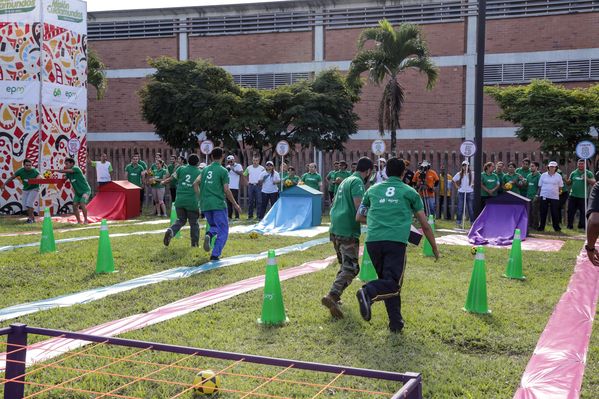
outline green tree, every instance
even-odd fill
[[[99,100],[103,98],[107,88],[108,82],[105,73],[106,66],[102,61],[96,52],[92,49],[88,47],[87,52],[88,62],[87,66],[88,72],[87,83],[96,88],[96,98]]]
[[[239,103],[240,88],[234,82],[232,76],[223,69],[206,61],[179,61],[165,56],[149,61],[150,66],[156,68],[156,72],[150,77],[149,82],[139,91],[143,118],[149,123],[153,124],[157,135],[171,146],[181,148],[198,148],[198,133],[204,132],[209,139],[229,146],[237,139],[232,137],[229,128],[229,123]]]
[[[369,79],[377,85],[384,83],[384,87],[378,110],[378,119],[379,131],[382,136],[387,128],[390,132],[392,153],[396,153],[396,132],[400,127],[400,114],[405,98],[405,92],[399,80],[400,75],[407,70],[414,69],[427,76],[427,89],[432,89],[438,78],[438,70],[429,56],[428,46],[419,27],[411,24],[403,24],[395,28],[386,20],[381,20],[378,27],[365,29],[361,34],[358,41],[358,52],[352,61],[348,75],[348,80],[355,89],[359,90],[362,85],[360,78],[361,73],[368,72]],[[373,41],[373,46],[365,47]]]
[[[599,127],[599,85],[586,88],[567,89],[561,85],[557,85],[545,80],[534,80],[530,85],[521,86],[497,87],[486,87],[485,92],[493,98],[501,106],[502,112],[498,117],[520,126],[515,135],[523,141],[533,139],[541,143],[541,150],[572,154],[577,143],[584,139],[592,140],[597,144],[597,138],[592,137],[589,133],[591,126]]]

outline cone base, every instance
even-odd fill
[[[485,312],[478,312],[469,310],[464,307],[462,310],[469,313],[480,314],[484,315],[485,314],[490,314],[493,312],[490,309]]]
[[[289,318],[285,316],[285,320],[278,322],[264,322],[261,318],[257,319],[257,323],[261,325],[270,327],[271,326],[275,327],[277,326],[281,326],[286,324],[289,323]]]
[[[519,277],[515,277],[509,276],[505,274],[503,274],[502,277],[510,279],[514,279],[523,281],[526,280],[526,276]]]

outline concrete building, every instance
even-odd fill
[[[147,58],[165,55],[183,60],[199,58],[209,59],[228,70],[241,85],[268,88],[310,77],[316,72],[333,66],[346,71],[356,51],[356,41],[363,28],[373,26],[383,17],[395,24],[409,22],[421,25],[436,63],[440,69],[440,79],[433,91],[425,91],[424,77],[409,73],[401,78],[407,93],[398,145],[401,150],[457,150],[460,142],[474,135],[474,101],[476,14],[476,0],[453,1],[410,0],[398,1],[362,1],[304,0],[236,5],[93,12],[89,13],[89,46],[97,51],[108,67],[109,89],[103,101],[96,101],[94,89],[89,90],[89,147],[156,146],[158,139],[151,126],[142,121],[137,92],[152,71],[147,64]],[[544,78],[570,86],[586,86],[599,79],[599,1],[488,0],[485,83],[490,84],[522,84],[536,78]],[[534,142],[522,143],[514,137],[515,128],[496,118],[499,110],[492,100],[486,97],[484,119],[485,149],[531,151],[539,148]],[[360,118],[359,131],[347,146],[352,149],[365,149],[378,137],[376,116],[380,89],[368,83],[356,108]]]

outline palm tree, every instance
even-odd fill
[[[360,75],[368,70],[369,79],[377,85],[386,81],[379,107],[378,118],[379,132],[383,136],[386,128],[390,131],[391,139],[391,153],[396,154],[396,132],[400,127],[400,114],[405,98],[404,90],[399,81],[399,75],[409,69],[414,69],[427,75],[427,89],[432,89],[438,77],[438,70],[430,58],[427,44],[418,26],[411,24],[403,24],[395,29],[388,20],[381,20],[378,27],[365,29],[361,34],[358,41],[358,52],[352,61],[348,74],[348,79],[354,90],[359,91],[362,85]],[[363,47],[370,41],[376,42],[374,47],[366,49]]]

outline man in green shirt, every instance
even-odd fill
[[[320,192],[321,181],[322,183],[322,177],[317,173],[316,168],[316,163],[311,163],[308,165],[309,171],[302,176],[301,181],[306,185]]]
[[[360,204],[365,190],[364,182],[370,177],[373,167],[373,163],[369,158],[363,157],[358,162],[357,171],[349,177],[343,180],[339,186],[330,213],[331,220],[330,239],[334,246],[340,266],[339,270],[328,294],[322,298],[321,303],[328,308],[332,316],[338,319],[343,318],[343,313],[339,305],[341,295],[359,273],[359,238],[361,234],[360,223],[355,220],[356,211]]]
[[[26,158],[23,162],[23,167],[14,172],[12,176],[7,179],[5,183],[0,182],[0,192],[7,185],[17,178],[19,178],[23,184],[22,199],[22,205],[26,210],[28,218],[26,224],[34,223],[35,219],[34,214],[34,206],[39,194],[39,184],[29,184],[29,180],[41,177],[39,172],[33,165],[32,161]]]
[[[189,221],[190,229],[191,246],[195,247],[199,246],[199,227],[198,220],[200,215],[197,195],[193,185],[194,182],[201,173],[198,167],[199,161],[199,157],[195,154],[191,154],[188,159],[188,164],[180,166],[172,175],[165,179],[162,183],[165,184],[175,181],[177,182],[177,193],[175,203],[177,218],[174,224],[166,230],[163,240],[164,245],[168,246],[171,240],[182,227]]]
[[[344,179],[345,179],[352,175],[352,173],[348,170],[348,166],[345,160],[341,160],[340,162],[339,160],[339,171],[336,173],[335,178],[335,185],[338,187]]]
[[[140,209],[144,208],[143,207],[144,191],[144,186],[142,183],[142,178],[146,167],[140,163],[139,155],[137,153],[133,155],[131,163],[125,167],[125,171],[127,176],[127,180],[131,183],[136,185],[136,186],[140,187]]]
[[[504,191],[511,191],[520,194],[520,190],[522,186],[524,186],[525,181],[523,177],[515,172],[516,166],[514,162],[508,162],[508,173],[504,174],[503,177],[502,184]],[[510,187],[509,189],[506,187]]]
[[[300,181],[299,177],[295,173],[295,169],[293,166],[289,166],[285,178],[282,178],[283,182],[283,190],[285,190],[297,185]]]
[[[566,184],[571,186],[568,203],[567,214],[567,229],[573,229],[574,220],[577,210],[579,213],[578,229],[585,229],[585,213],[586,209],[585,186],[584,170],[585,168],[585,160],[579,159],[577,163],[577,169],[573,171],[567,179]],[[595,183],[594,174],[588,170],[586,171],[587,177],[586,181],[587,187],[587,197],[590,189]]]
[[[206,252],[210,251],[210,245],[213,237],[216,236],[210,259],[212,261],[218,261],[226,243],[229,229],[228,220],[227,205],[225,201],[225,196],[237,211],[242,212],[229,187],[229,172],[222,166],[223,150],[219,147],[215,147],[211,154],[212,163],[202,170],[201,175],[194,181],[194,189],[199,192],[200,200],[200,207],[210,227],[204,238],[203,248]]]
[[[412,217],[416,216],[426,237],[431,245],[436,260],[439,254],[433,232],[427,221],[422,201],[418,193],[412,188],[403,183],[402,178],[405,171],[405,162],[394,157],[388,160],[386,168],[388,180],[370,187],[365,193],[355,220],[368,224],[368,235],[366,241],[366,246],[378,276],[377,280],[369,282],[359,289],[356,294],[360,308],[360,312],[364,320],[369,321],[371,317],[371,306],[374,301],[384,300],[389,319],[389,329],[393,332],[398,332],[403,329],[404,323],[401,313],[401,302],[400,295],[405,266],[406,254],[406,247],[410,234]]]
[[[541,165],[537,162],[532,162],[530,165],[530,173],[527,178],[527,182],[528,188],[526,197],[531,200],[530,206],[529,219],[529,227],[535,228],[539,225],[540,219],[540,200],[538,194],[538,186],[541,174],[538,170]]]
[[[481,192],[481,209],[484,209],[486,202],[488,198],[497,196],[497,192],[501,184],[498,176],[494,173],[494,164],[491,162],[487,162],[482,169],[484,170],[481,176],[482,189]]]
[[[88,214],[86,205],[89,201],[91,194],[91,189],[81,169],[75,165],[75,160],[72,158],[65,158],[65,169],[62,170],[50,169],[51,172],[64,173],[70,182],[74,192],[73,205],[73,211],[78,223],[81,223],[79,212],[80,207],[84,217],[83,224],[88,224]]]
[[[504,162],[502,161],[497,161],[495,165],[495,173],[498,177],[500,180],[500,186],[497,192],[499,194],[500,194],[504,191],[503,186],[504,174],[505,176],[504,169]]]
[[[328,184],[329,200],[332,207],[334,197],[336,190],[336,183],[335,185],[336,174],[339,170],[339,162],[335,161],[333,165],[334,169],[329,172],[326,177],[327,183]]]
[[[525,157],[522,161],[522,165],[521,167],[516,169],[515,172],[521,176],[524,180],[520,188],[520,192],[519,193],[523,196],[527,196],[528,190],[528,185],[526,181],[526,180],[531,172],[530,166],[531,164],[530,159],[526,158]]]

